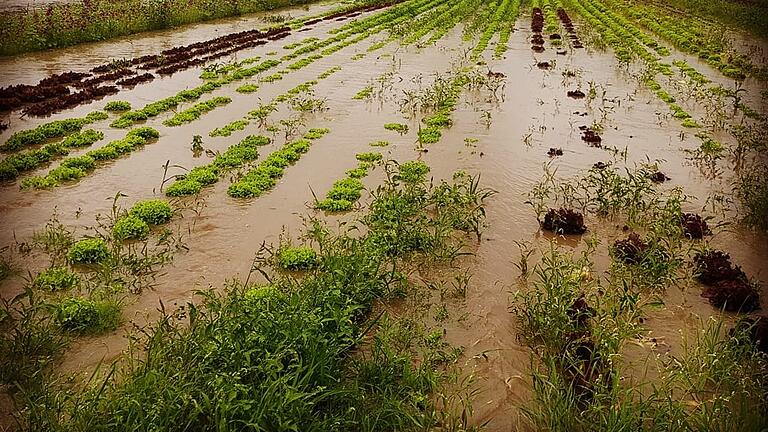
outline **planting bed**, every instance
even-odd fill
[[[661,4],[612,0],[405,0],[401,1],[316,4],[263,16],[246,16],[0,60],[0,119],[7,129],[0,130],[0,382],[0,430],[385,430],[654,430],[759,430],[767,425],[765,335],[767,235],[759,223],[768,213],[764,138],[768,132],[768,94],[762,60],[730,41],[730,31],[715,41],[696,11],[672,11]],[[768,50],[765,40],[749,37],[751,45]]]

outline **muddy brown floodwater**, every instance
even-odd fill
[[[415,151],[418,119],[404,119],[397,103],[407,91],[428,85],[436,73],[447,73],[464,54],[461,29],[457,27],[434,45],[423,48],[392,43],[357,60],[350,60],[387,35],[351,45],[273,83],[261,83],[258,93],[237,94],[238,83],[219,89],[214,95],[230,96],[234,102],[182,127],[171,128],[161,125],[168,113],[146,123],[162,133],[158,142],[115,161],[75,184],[46,191],[21,191],[16,183],[0,186],[0,246],[31,237],[55,212],[64,224],[80,227],[93,224],[96,214],[107,214],[116,191],[127,195],[126,202],[164,196],[159,191],[166,163],[190,168],[211,161],[204,156],[195,159],[189,149],[193,135],[203,135],[205,148],[220,152],[249,134],[264,133],[253,124],[227,138],[209,138],[209,131],[244,116],[251,109],[339,64],[343,69],[315,86],[315,96],[325,99],[328,110],[306,116],[306,127],[326,127],[332,130],[291,168],[273,191],[253,201],[237,201],[226,196],[227,180],[204,190],[205,207],[199,217],[192,215],[182,221],[189,252],[178,254],[152,289],[132,298],[124,312],[126,324],[113,334],[76,339],[59,365],[61,370],[88,373],[100,362],[115,359],[127,346],[125,334],[134,322],[140,325],[157,316],[157,307],[192,301],[194,289],[223,285],[228,279],[247,276],[254,254],[263,242],[275,242],[282,230],[294,236],[300,233],[303,215],[312,214],[313,191],[320,195],[356,163],[354,153],[381,150],[387,158],[403,161],[420,158],[430,166],[435,179],[448,179],[457,169],[481,175],[481,184],[498,192],[487,203],[488,226],[480,242],[474,246],[475,255],[462,263],[474,274],[465,301],[452,306],[452,315],[466,317],[447,325],[447,340],[465,347],[464,372],[475,376],[480,395],[475,401],[475,424],[488,422],[488,431],[517,430],[521,425],[519,408],[530,398],[530,350],[521,345],[509,308],[510,292],[526,288],[518,279],[519,242],[528,242],[544,251],[552,238],[540,232],[536,216],[524,197],[549,163],[564,177],[576,175],[600,161],[629,166],[659,159],[661,170],[672,179],[660,188],[682,187],[694,198],[686,206],[687,211],[700,211],[709,196],[728,189],[729,173],[711,177],[688,160],[682,149],[698,147],[698,140],[666,114],[669,109],[631,75],[632,71],[617,65],[612,53],[583,49],[558,56],[549,44],[541,54],[530,51],[530,19],[521,15],[503,59],[493,60],[487,51],[488,70],[505,75],[495,98],[487,92],[464,93],[453,118],[454,124],[426,154]],[[0,60],[4,83],[33,83],[47,74],[87,69],[113,58],[137,56],[255,26],[262,19],[256,16],[222,21],[49,52]],[[647,317],[646,326],[670,353],[679,353],[682,331],[695,325],[698,318],[718,313],[700,295],[699,286],[668,290],[665,307]],[[750,276],[763,280],[768,238],[735,224],[717,231],[710,243],[729,252]],[[200,84],[198,67],[108,97],[128,101],[136,107]],[[270,59],[269,52],[287,53],[282,46],[310,37],[323,37],[338,24],[331,20],[282,40],[238,53],[233,58],[241,59],[257,55]],[[3,142],[12,133],[52,119],[81,116],[104,105],[102,100],[43,119],[10,118],[11,128],[0,136]],[[624,235],[613,224],[587,218],[588,234],[599,235],[603,246]],[[591,147],[581,140],[579,126],[603,123],[602,148]],[[386,74],[386,91],[368,101],[353,100],[353,95]],[[642,363],[654,350],[640,342],[627,352],[627,361]],[[674,58],[684,58],[714,81],[731,84],[696,59],[674,52]],[[91,125],[107,135],[97,146],[122,136],[124,131],[108,128],[108,121]],[[403,137],[382,127],[385,122],[409,122],[411,131]],[[0,292],[6,299],[22,289],[19,277],[0,286]],[[598,98],[570,99],[566,92],[578,88],[586,92],[593,86]],[[584,242],[578,237],[555,239],[564,247],[581,251]],[[681,102],[691,114],[703,116],[706,109],[692,99]],[[758,83],[747,81],[749,99],[757,108],[767,109],[755,95]],[[380,167],[363,181],[371,189],[384,180]],[[324,5],[290,11],[291,15],[313,14],[332,6]],[[596,256],[598,274],[608,269],[608,252]],[[627,159],[614,158],[606,147],[627,148]],[[390,147],[371,149],[369,141],[390,140]],[[284,142],[280,136],[260,153],[264,155]],[[552,61],[555,67],[547,71],[535,67],[539,61]],[[546,150],[561,147],[564,155],[551,159]],[[44,267],[46,262],[29,262],[32,269]],[[282,109],[275,118],[286,118],[288,110]],[[171,168],[169,175],[184,172],[179,168]],[[464,138],[478,139],[469,147]]]

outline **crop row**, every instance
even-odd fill
[[[471,54],[471,58],[475,59],[479,58],[487,47],[490,41],[499,29],[501,23],[506,21],[505,17],[510,14],[510,7],[514,0],[502,0],[501,4],[496,8],[489,23],[487,25],[478,42],[475,46]]]
[[[442,19],[442,21],[436,23],[437,25],[429,38],[424,43],[424,45],[430,45],[441,39],[453,28],[460,23],[465,21],[468,17],[475,13],[482,3],[475,0],[463,0],[455,6],[450,14],[446,14]]]
[[[12,152],[27,147],[41,144],[49,140],[54,139],[61,138],[72,133],[79,131],[86,125],[108,118],[106,113],[98,111],[94,111],[84,117],[53,121],[36,127],[32,129],[19,131],[10,136],[8,140],[0,146],[0,151],[5,152]]]
[[[299,160],[301,156],[309,150],[313,140],[318,139],[328,133],[329,129],[310,129],[304,138],[285,144],[278,150],[271,153],[254,168],[250,170],[240,179],[229,186],[227,192],[229,196],[236,198],[252,198],[260,196],[271,189],[277,184],[277,180],[283,176],[284,169]]]
[[[646,50],[633,36],[636,28],[626,21],[616,22],[608,15],[602,13],[593,3],[599,3],[594,0],[577,0],[571,2],[574,8],[600,33],[603,38],[614,50],[616,57],[622,62],[630,62],[634,54],[646,61],[650,67],[653,74],[658,73],[668,76],[673,74],[670,65],[659,62],[657,57]],[[668,93],[651,75],[643,79],[644,83],[663,101],[668,105],[674,117],[680,120],[683,127],[694,128],[700,127],[699,123],[677,104],[675,98]]]
[[[212,137],[221,136],[229,136],[235,131],[244,129],[250,122],[250,120],[258,120],[263,124],[270,113],[277,110],[277,104],[286,101],[302,92],[308,91],[322,80],[323,80],[342,69],[338,66],[326,70],[317,77],[318,78],[298,85],[284,93],[277,96],[269,103],[262,105],[258,108],[250,111],[244,118],[233,121],[222,127],[213,129],[208,135]]]
[[[159,132],[149,127],[133,129],[122,139],[113,141],[102,147],[88,152],[81,156],[65,158],[58,167],[53,169],[43,176],[35,176],[22,180],[22,188],[46,189],[58,186],[63,182],[79,180],[95,170],[101,164],[118,158],[156,140],[159,136]]]
[[[134,59],[114,61],[94,68],[91,72],[100,74],[94,77],[92,73],[82,73],[70,72],[52,76],[42,80],[36,85],[18,85],[0,89],[0,109],[15,109],[30,103],[35,104],[25,109],[25,113],[32,115],[46,115],[82,104],[119,91],[115,85],[99,86],[103,83],[115,81],[123,87],[130,87],[143,82],[151,81],[155,77],[150,74],[139,75],[129,67],[136,65],[138,69],[154,69],[161,74],[171,74],[177,71],[200,65],[243,49],[264,43],[263,39],[273,38],[277,34],[285,34],[285,29],[263,32],[253,30],[221,36],[213,40],[200,42],[182,47],[177,47],[165,50],[158,55],[143,56]],[[71,93],[67,86],[83,89],[79,92]]]
[[[455,16],[456,12],[461,9],[462,5],[468,3],[467,1],[456,2],[454,1],[446,1],[416,19],[403,30],[407,32],[410,30],[410,34],[403,38],[402,43],[407,45],[418,41],[438,26],[449,25],[452,23],[451,18]]]
[[[292,50],[301,46],[304,45],[315,42],[320,40],[319,38],[315,37],[309,37],[297,42],[283,46],[283,49],[290,50]]]
[[[164,125],[172,127],[177,126],[194,121],[204,114],[218,107],[224,106],[231,103],[232,99],[228,97],[219,96],[203,102],[198,103],[187,109],[176,114],[163,122]]]
[[[382,157],[380,153],[371,152],[357,154],[356,158],[359,162],[358,167],[347,171],[347,176],[335,182],[326,194],[325,199],[316,201],[315,208],[332,213],[345,212],[351,210],[356,202],[360,199],[364,186],[360,179],[366,177],[373,164],[382,162]],[[410,185],[422,183],[431,169],[423,161],[408,161],[398,165],[397,172],[391,178],[392,182]]]
[[[372,168],[373,163],[381,161],[382,157],[381,153],[361,153],[355,156],[359,162],[357,167],[347,171],[347,177],[335,182],[326,194],[325,199],[315,202],[315,208],[329,212],[343,212],[351,210],[354,204],[361,196],[364,185],[360,179],[368,175],[368,170]]]
[[[499,38],[494,51],[494,56],[497,58],[501,58],[508,48],[508,43],[517,18],[519,16],[520,0],[513,0],[510,6],[507,14],[505,14],[504,19],[500,24],[499,34]]]
[[[136,123],[158,115],[164,112],[169,111],[177,107],[180,103],[199,99],[203,94],[212,92],[221,87],[234,81],[248,78],[277,66],[280,62],[276,60],[267,60],[257,65],[249,68],[240,68],[218,79],[208,81],[204,84],[195,88],[181,91],[175,95],[146,105],[142,109],[127,112],[123,114],[111,124],[112,127],[121,128],[126,128]]]
[[[97,141],[103,139],[104,133],[90,129],[81,132],[77,132],[69,136],[59,143],[50,143],[45,145],[41,148],[27,151],[11,155],[0,162],[0,181],[12,180],[16,178],[20,173],[33,170],[62,156],[68,155],[70,149],[86,147],[91,145]]]
[[[555,11],[556,9],[550,0],[544,0],[541,8],[543,13],[545,26],[544,28],[544,32],[550,35],[559,34],[560,28],[558,20]],[[562,42],[561,39],[554,38],[550,38],[550,43],[555,46],[561,45]]]
[[[570,17],[567,13],[562,7],[561,1],[557,0],[556,3],[558,7],[557,14],[564,28],[565,28],[571,43],[571,47],[578,49],[584,47],[576,33],[575,28],[572,21]]]
[[[609,2],[609,5],[642,26],[675,45],[679,49],[684,52],[696,55],[726,76],[734,79],[741,80],[750,75],[763,80],[768,79],[768,68],[755,66],[747,56],[735,52],[726,45],[719,36],[726,31],[723,27],[709,22],[705,24],[688,17],[679,17],[647,5],[634,5],[630,8],[623,5],[618,2]]]
[[[455,108],[464,85],[469,84],[469,78],[464,73],[460,73],[451,80],[446,90],[445,96],[438,101],[436,109],[434,113],[421,119],[426,126],[417,131],[419,145],[435,143],[439,141],[442,135],[441,129],[450,127],[453,123],[451,116]]]
[[[542,34],[544,27],[544,17],[541,9],[539,0],[532,0],[531,27],[532,33],[531,42],[532,44],[531,49],[535,52],[540,53],[545,50],[544,45],[545,41]]]
[[[175,181],[165,192],[167,196],[174,197],[193,195],[199,193],[203,187],[216,183],[225,173],[258,159],[258,148],[270,144],[272,140],[263,136],[248,136],[238,143],[228,148],[224,153],[217,155],[211,163],[203,166],[195,167],[186,174],[181,176],[177,176]]]

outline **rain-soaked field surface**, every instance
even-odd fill
[[[438,368],[453,371],[463,384],[446,384],[444,393],[471,394],[456,410],[456,428],[438,422],[443,431],[482,426],[491,431],[541,429],[543,424],[526,419],[523,409],[536,401],[532,370],[580,383],[594,394],[598,373],[616,376],[617,386],[663,379],[669,359],[687,356],[686,341],[716,318],[729,328],[767,299],[759,289],[768,255],[766,234],[740,223],[732,187],[738,170],[751,165],[754,154],[727,150],[741,147],[734,125],[759,128],[768,105],[766,86],[767,45],[736,32],[724,33],[731,44],[720,58],[744,53],[752,64],[720,67],[665,39],[658,27],[715,25],[658,7],[649,8],[646,18],[632,16],[622,2],[590,0],[548,1],[412,0],[332,15],[341,5],[327,3],[279,12],[293,21],[267,34],[264,16],[248,16],[0,60],[2,85],[35,84],[52,75],[71,71],[89,74],[40,86],[34,98],[4,92],[3,166],[0,199],[2,262],[11,269],[0,283],[0,292],[10,312],[0,316],[9,335],[23,320],[15,315],[29,309],[29,297],[13,298],[29,289],[37,303],[51,305],[34,316],[66,339],[66,346],[44,357],[46,374],[84,378],[120,358],[140,329],[177,307],[199,300],[195,290],[222,287],[234,279],[263,282],[263,275],[251,269],[262,245],[302,244],[309,218],[317,217],[336,232],[367,213],[372,196],[398,162],[420,160],[429,167],[426,183],[451,182],[457,170],[479,179],[479,186],[495,192],[483,200],[481,236],[468,229],[459,254],[444,262],[414,265],[407,274],[413,292],[374,304],[371,321],[385,310],[390,317],[419,318],[426,334],[461,350]],[[170,222],[151,227],[147,239],[123,241],[111,226],[122,210],[148,198],[166,200],[175,210]],[[742,271],[733,278],[747,294],[718,301],[694,260],[708,250],[723,250]],[[60,303],[88,297],[120,304],[118,321],[97,332],[67,326]],[[81,119],[117,100],[129,102],[131,111],[92,115],[65,132],[18,134],[56,120]],[[109,257],[130,255],[118,264],[72,255],[73,242],[84,237],[104,238]],[[17,428],[11,412],[27,404],[6,374],[1,427]],[[323,201],[336,181],[359,176],[364,188],[360,197]],[[573,318],[571,333],[556,335],[531,316],[553,306],[553,316]],[[591,350],[577,372],[550,364],[574,346]],[[79,277],[79,283],[44,285],[36,275],[52,266]],[[570,291],[554,306],[542,280],[561,278]],[[717,397],[708,393],[700,399],[682,391],[681,404],[694,411]],[[578,210],[585,220],[575,222],[555,213],[560,208]],[[250,30],[223,43],[188,45]],[[637,245],[620,248],[632,231],[641,234]],[[247,148],[228,160],[221,156],[232,146]],[[757,419],[741,430],[766,423],[758,408]],[[581,311],[593,322],[585,325],[573,316]],[[309,144],[300,151],[284,151],[297,142]],[[707,219],[704,230],[688,212]],[[463,416],[460,408],[471,399],[472,410]],[[349,357],[368,351],[363,342]],[[147,74],[144,82],[120,81]],[[724,147],[714,155],[707,143]],[[596,397],[582,404],[604,404]],[[563,337],[559,345],[545,339]],[[362,164],[362,172],[346,173]]]

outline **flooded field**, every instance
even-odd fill
[[[744,141],[759,135],[768,110],[766,42],[734,33],[734,43],[713,61],[675,47],[656,26],[694,25],[677,15],[642,22],[623,2],[588,0],[548,1],[410,0],[358,8],[329,3],[281,12],[292,19],[266,33],[265,15],[249,16],[69,48],[0,59],[3,87],[22,85],[4,92],[0,202],[3,273],[0,292],[8,312],[1,315],[6,347],[21,339],[24,312],[47,323],[62,337],[61,348],[38,357],[48,377],[74,376],[78,390],[92,373],[110,380],[105,368],[143,355],[129,346],[152,333],[147,326],[189,302],[200,303],[199,290],[221,291],[235,280],[250,284],[310,278],[306,273],[258,272],[254,263],[289,243],[311,245],[322,255],[330,245],[310,241],[314,218],[339,233],[373,211],[393,178],[408,185],[403,163],[419,160],[429,168],[422,186],[473,178],[488,194],[466,220],[450,225],[462,239],[452,259],[385,261],[413,285],[403,296],[377,298],[362,323],[348,357],[366,356],[382,315],[418,321],[425,333],[458,351],[434,365],[456,379],[425,397],[438,414],[409,427],[353,423],[322,430],[579,430],[574,423],[554,426],[555,411],[543,413],[557,399],[541,387],[586,388],[593,397],[563,411],[590,417],[603,403],[613,407],[632,383],[667,383],[664,366],[691,353],[689,342],[714,320],[722,321],[724,336],[741,318],[762,316],[768,236],[747,224],[733,186],[758,158]],[[71,419],[112,412],[107,405],[85,404],[92,412],[68,415],[63,401],[55,421],[23,408],[53,406],[23,398],[16,383],[32,379],[6,376],[1,429],[90,430]],[[118,319],[97,332],[71,327],[62,305],[74,297],[119,304]],[[742,293],[719,297],[701,262],[713,249],[728,252]],[[136,202],[156,199],[169,203],[174,215],[161,223],[138,220],[124,232],[115,228]],[[764,412],[748,415],[728,403],[717,407],[742,424],[719,430],[756,430],[767,425]],[[680,404],[704,411],[721,393],[680,390]],[[578,373],[556,365],[569,351],[587,348]],[[102,239],[105,259],[98,251],[72,252],[81,237]],[[591,323],[563,324],[575,311],[586,311]],[[53,268],[76,277],[59,276],[45,286],[40,276]],[[200,430],[220,430],[205,407]],[[92,116],[113,101],[125,101],[125,109]],[[532,315],[560,301],[549,322]],[[306,430],[266,422],[252,430]],[[66,129],[45,126],[66,119],[88,119]],[[414,347],[412,363],[426,368],[425,354]],[[369,217],[357,236],[378,232]],[[635,231],[638,243],[623,248],[619,242]],[[746,52],[750,62],[717,63]],[[28,90],[53,74],[59,82]],[[288,369],[298,357],[275,360]],[[86,142],[50,147],[74,137]],[[551,286],[566,286],[558,301]],[[659,413],[647,407],[641,422]],[[575,327],[554,336],[558,325]],[[653,259],[635,255],[657,250]],[[654,393],[638,384],[637,394]]]

